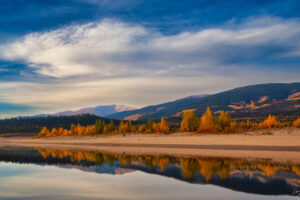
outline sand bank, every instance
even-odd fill
[[[134,134],[123,136],[89,136],[40,138],[36,139],[22,137],[4,138],[0,138],[0,146],[18,146],[37,147],[63,149],[72,149],[98,151],[103,151],[120,153],[145,154],[161,154],[183,156],[210,156],[227,157],[260,158],[272,159],[276,161],[284,161],[300,163],[300,129],[281,129],[281,130],[271,130],[272,135],[266,134],[262,134],[262,132],[250,132],[242,134],[207,134],[185,133],[176,133],[168,135],[159,135],[153,134],[145,135],[141,134],[135,135]]]

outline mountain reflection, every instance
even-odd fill
[[[24,148],[2,148],[0,151],[0,161],[22,163],[30,163],[42,165],[55,165],[66,168],[76,168],[86,171],[92,171],[98,173],[121,174],[137,170],[153,174],[157,174],[185,181],[190,183],[205,184],[209,183],[239,191],[258,194],[272,194],[270,195],[292,194],[295,189],[300,188],[300,165],[289,163],[279,163],[264,159],[245,159],[229,158],[207,157],[182,157],[158,155],[143,155],[125,154],[91,151],[64,150],[40,148],[36,149]]]

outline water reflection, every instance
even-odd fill
[[[174,178],[188,183],[205,184],[210,184],[237,191],[256,194],[269,195],[292,195],[294,191],[300,187],[300,165],[289,163],[277,163],[270,160],[262,159],[254,159],[250,160],[242,159],[225,158],[203,157],[186,157],[142,155],[135,155],[90,151],[61,150],[55,149],[5,148],[0,149],[0,161],[19,163],[31,163],[41,165],[56,165],[63,169],[72,168],[103,174],[129,174],[137,171],[149,174],[155,174]],[[0,171],[0,178],[4,176]]]

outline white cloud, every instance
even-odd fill
[[[130,51],[132,42],[141,35],[145,34],[145,30],[141,27],[127,26],[127,24],[105,20],[99,23],[91,23],[79,26],[80,25],[71,26],[48,32],[30,34],[20,39],[13,43],[5,45],[1,47],[2,53],[1,57],[10,60],[23,60],[38,73],[42,75],[57,77],[61,78],[62,77],[90,74],[97,72],[103,75],[108,75],[115,70],[111,68],[115,65],[106,61],[106,55],[110,55],[119,52],[125,51]]]
[[[232,29],[218,28],[202,30],[198,32],[184,32],[177,35],[169,36],[165,36],[147,29],[141,26],[127,24],[110,20],[105,20],[98,22],[81,25],[70,26],[48,32],[30,34],[14,42],[1,46],[1,58],[9,60],[23,60],[38,73],[42,75],[55,77],[59,78],[73,76],[80,76],[88,74],[97,74],[102,77],[107,77],[124,75],[141,74],[149,71],[154,73],[173,68],[178,65],[190,67],[193,69],[193,65],[197,65],[200,68],[209,65],[216,67],[220,65],[224,66],[224,61],[239,56],[251,59],[259,56],[263,53],[272,56],[274,46],[278,48],[290,48],[289,53],[284,49],[278,54],[285,55],[298,55],[299,49],[299,44],[300,25],[299,21],[272,19],[274,18],[261,18],[254,20],[258,26],[253,25],[253,21],[247,21],[240,26],[232,27]],[[267,48],[271,45],[273,48]],[[246,53],[240,50],[246,50]]]
[[[273,68],[272,73],[264,71],[266,60],[283,59],[290,57],[299,57],[300,47],[300,20],[283,20],[279,18],[264,17],[264,18],[249,19],[239,24],[232,24],[227,26],[201,30],[197,32],[185,32],[175,35],[167,36],[141,26],[112,20],[107,20],[86,24],[69,26],[47,32],[29,34],[12,42],[0,45],[0,58],[11,61],[21,61],[25,63],[45,81],[41,82],[37,80],[24,83],[20,82],[0,83],[1,94],[0,101],[19,103],[55,108],[117,103],[123,103],[140,106],[157,103],[191,94],[215,92],[227,88],[254,83],[298,80],[296,74],[286,68]]]

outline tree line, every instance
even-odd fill
[[[47,126],[48,128],[59,127],[68,128],[72,124],[78,124],[78,123],[85,126],[87,125],[94,124],[98,119],[102,119],[106,121],[108,124],[109,120],[108,119],[104,119],[96,116],[95,115],[85,114],[81,114],[83,115],[65,116],[51,116],[29,117],[20,117],[8,119],[4,119],[0,120],[0,134],[6,134],[13,133],[24,134],[32,135],[37,133],[44,127],[42,126]]]
[[[131,133],[169,133],[170,129],[168,123],[162,116],[159,123],[157,123],[152,119],[147,120],[146,124],[141,124],[143,125],[137,126],[133,125],[131,121],[126,121],[125,123],[122,119],[117,127],[112,119],[108,124],[102,119],[98,119],[95,123],[96,124],[84,126],[79,124],[76,125],[72,123],[69,129],[63,127],[48,129],[45,125],[41,130],[38,135],[38,137],[42,137],[65,136],[81,136],[90,135],[113,134],[123,134],[123,135]]]
[[[179,131],[186,132],[199,132],[216,133],[221,132],[225,133],[240,132],[247,130],[251,130],[266,129],[287,127],[292,126],[300,128],[300,117],[293,122],[280,122],[274,115],[270,115],[264,120],[259,122],[251,120],[243,121],[238,121],[231,118],[229,112],[222,111],[217,114],[213,114],[213,113],[208,106],[205,113],[200,118],[191,110],[184,111]],[[107,124],[105,120],[99,119],[92,125],[88,125],[84,126],[78,123],[77,125],[71,124],[69,129],[63,127],[48,129],[45,125],[39,133],[38,137],[67,136],[81,136],[90,135],[113,134],[124,134],[122,135],[133,133],[170,133],[170,128],[169,124],[162,116],[160,122],[156,122],[152,119],[148,119],[145,124],[133,125],[131,121],[125,121],[121,120],[117,127],[112,119]]]
[[[196,116],[196,114],[192,111],[188,110],[183,112],[183,118],[180,125],[180,131],[205,132],[215,133],[216,132],[238,132],[243,131],[249,129],[266,129],[286,127],[292,126],[300,128],[300,118],[299,118],[292,122],[281,122],[274,116],[270,114],[265,120],[259,122],[248,119],[247,121],[237,121],[236,119],[232,119],[228,111],[224,112],[225,111],[220,111],[218,115],[213,114],[208,106],[205,112],[201,117]]]

